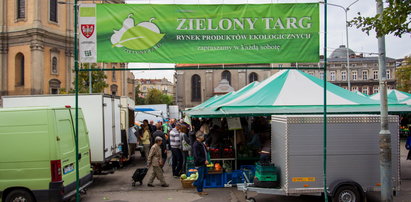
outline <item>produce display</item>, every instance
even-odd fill
[[[194,173],[193,173],[188,176],[185,174],[183,174],[180,176],[181,180],[190,180],[192,181],[197,180],[198,176],[198,173],[196,172]]]

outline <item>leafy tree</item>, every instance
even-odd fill
[[[105,88],[109,87],[105,80],[107,79],[107,77],[104,73],[103,71],[92,71],[91,73],[92,89],[92,93],[103,93]],[[79,93],[89,93],[89,72],[84,71],[80,71],[78,75],[79,83]],[[81,68],[87,69],[90,68],[90,64],[81,64]],[[67,92],[65,89],[61,89],[60,93],[63,94],[67,94]],[[91,66],[92,70],[96,68],[97,64],[93,63]],[[70,89],[69,93],[75,93],[75,89]],[[73,85],[75,85],[75,81],[73,81]]]
[[[163,95],[161,91],[157,89],[153,88],[151,89],[149,89],[145,98],[146,104],[162,104],[161,96]]]
[[[167,104],[169,105],[173,103],[173,100],[172,96],[165,94],[163,94],[160,90],[153,88],[151,89],[149,89],[146,97],[145,98],[145,104]]]
[[[164,94],[161,96],[161,100],[163,104],[173,105],[171,104],[173,104],[173,97],[170,95]]]
[[[397,84],[397,89],[401,91],[408,92],[408,94],[411,90],[411,55],[407,57],[405,57],[405,64],[407,64],[402,66],[398,68],[397,68],[396,72]]]
[[[379,13],[373,17],[362,17],[360,12],[353,20],[349,22],[350,26],[356,25],[355,26],[368,34],[372,29],[376,32],[378,37],[389,34],[393,34],[398,37],[401,37],[403,34],[411,32],[411,26],[410,28],[411,20],[410,16],[411,12],[411,0],[386,0],[388,5],[383,11],[382,15],[382,19],[379,19]]]
[[[145,103],[145,99],[141,97],[142,93],[140,90],[141,85],[139,84],[138,84],[135,89],[135,101],[136,105],[144,105]]]

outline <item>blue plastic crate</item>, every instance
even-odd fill
[[[241,165],[240,167],[241,171],[245,173],[248,178],[249,182],[252,182],[254,178],[256,169],[256,166],[254,165]]]
[[[224,173],[225,183],[225,184],[229,183],[230,184],[235,184],[242,183],[244,182],[243,171],[239,170],[233,170],[232,172],[228,173]]]
[[[219,188],[224,187],[224,173],[220,173],[222,174],[206,174],[204,180],[204,188]]]

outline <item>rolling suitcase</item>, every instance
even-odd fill
[[[142,185],[142,182],[146,174],[147,174],[148,168],[137,168],[132,177],[133,183],[132,181],[132,186],[135,186],[136,182],[140,182],[140,185]]]

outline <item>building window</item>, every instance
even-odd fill
[[[357,86],[353,86],[352,89],[352,91],[358,91],[358,87]]]
[[[192,76],[191,81],[192,87],[191,85],[192,97],[192,101],[201,101],[201,77],[198,75],[196,74]]]
[[[390,70],[386,70],[386,77],[387,79],[391,79],[391,77]]]
[[[335,81],[335,72],[333,71],[331,72],[330,73],[330,79],[331,81]]]
[[[147,87],[145,86],[143,86],[143,91],[146,91],[147,89]]]
[[[281,67],[279,68],[283,67],[283,64],[279,64],[278,67]]]
[[[352,80],[357,80],[357,71],[353,71],[352,74]]]
[[[116,72],[117,71],[112,71],[112,81],[116,81]],[[112,67],[113,69],[114,70],[117,68],[115,66]]]
[[[374,70],[373,73],[373,78],[374,80],[378,80],[378,70]]]
[[[380,87],[376,86],[374,87],[373,88],[373,94],[378,93],[379,92],[379,88]]]
[[[25,0],[16,0],[17,6],[16,5],[17,11],[17,19],[24,19],[25,17]]]
[[[251,83],[255,81],[258,81],[258,77],[257,73],[253,72],[249,74],[249,83]]]
[[[22,53],[18,53],[16,56],[15,61],[15,86],[24,86],[24,82],[25,64],[25,59],[23,54]]]
[[[53,57],[52,59],[51,72],[53,74],[57,74],[58,72],[58,68],[57,57]]]
[[[362,89],[362,93],[366,95],[368,95],[368,87],[363,87]]]
[[[57,11],[58,7],[57,0],[49,0],[50,4],[49,3],[49,8],[50,14],[49,12],[50,21],[54,22],[58,22],[57,18],[58,16],[58,9]]]
[[[226,71],[223,71],[221,75],[221,79],[226,79],[229,83],[231,86],[231,74],[228,70],[224,70]]]
[[[346,71],[342,71],[341,73],[341,77],[343,81],[346,81],[347,79],[347,72]]]
[[[362,75],[363,80],[367,80],[368,78],[368,71],[364,71],[363,70]]]

